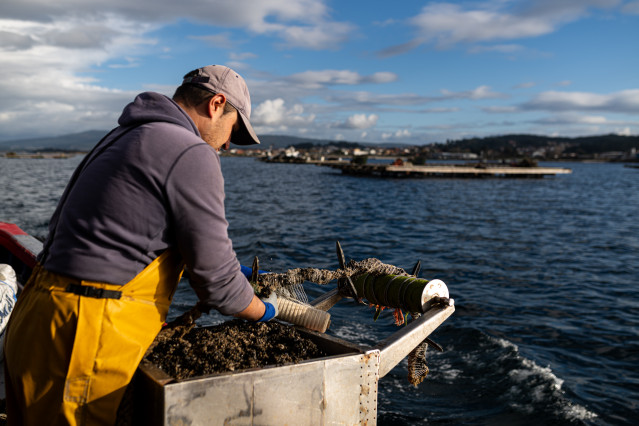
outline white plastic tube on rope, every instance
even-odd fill
[[[300,303],[283,296],[278,295],[277,301],[278,307],[278,311],[276,318],[293,324],[302,326],[308,329],[324,333],[330,325],[330,315],[326,312],[305,304]]]

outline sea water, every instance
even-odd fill
[[[278,272],[297,267],[338,268],[334,242],[340,241],[348,261],[373,257],[408,270],[420,259],[422,278],[444,280],[456,302],[456,312],[431,337],[445,348],[443,353],[428,350],[429,376],[416,388],[408,383],[405,360],[379,381],[378,424],[401,425],[430,424],[507,425],[570,424],[635,424],[639,416],[639,170],[618,164],[550,163],[545,166],[572,168],[572,174],[538,179],[388,179],[345,176],[330,168],[299,164],[266,164],[254,158],[222,158],[229,230],[239,261],[248,266],[257,255],[262,269]],[[14,222],[36,237],[44,237],[50,215],[80,157],[65,159],[0,159],[0,220]],[[330,310],[333,319],[328,333],[364,346],[372,346],[397,330],[387,309],[373,322],[374,309],[345,300]],[[197,300],[185,282],[177,291],[170,319],[189,309]],[[312,299],[331,287],[306,283],[306,291]],[[213,324],[225,319],[214,313],[201,318],[201,324]]]

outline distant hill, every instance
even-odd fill
[[[271,147],[276,148],[284,148],[292,146],[300,148],[309,148],[313,146],[334,144],[337,142],[330,140],[308,138],[302,138],[293,136],[279,135],[258,135],[261,143],[260,145],[250,146],[254,148],[258,147],[263,149]]]
[[[471,138],[424,145],[424,148],[434,151],[457,152],[471,152],[480,155],[484,154],[493,158],[507,157],[517,153],[532,153],[537,150],[551,150],[564,153],[572,153],[577,156],[595,154],[614,151],[628,152],[633,148],[639,149],[639,136],[604,135],[572,138],[543,136],[526,134],[511,134],[479,138]],[[0,151],[89,151],[108,131],[93,130],[84,132],[53,137],[24,139],[8,141],[0,141]],[[275,149],[293,146],[299,149],[317,146],[333,145],[340,148],[377,147],[382,148],[407,147],[411,145],[392,143],[377,144],[307,138],[282,135],[260,135],[261,144],[242,148],[253,149],[258,148],[267,149],[271,147]]]
[[[7,151],[11,150],[20,151],[40,151],[49,150],[72,151],[88,151],[109,131],[97,130],[83,132],[53,137],[46,137],[4,141],[0,141],[0,150]],[[339,142],[334,141],[281,135],[263,135],[258,137],[260,137],[261,145],[242,147],[245,148],[285,148],[290,146],[305,147],[310,147],[316,145],[325,145],[332,144],[342,147],[349,147],[366,146],[362,144],[341,141]]]
[[[9,150],[22,151],[50,150],[71,151],[89,151],[108,131],[92,130],[79,133],[65,135],[53,137],[45,137],[4,141],[0,141],[0,150],[9,151]]]
[[[483,153],[492,157],[507,156],[517,152],[530,152],[541,149],[557,149],[566,154],[585,155],[599,154],[607,152],[626,152],[634,148],[639,149],[639,136],[623,136],[614,134],[573,138],[544,136],[525,134],[511,134],[479,138],[472,138],[430,145],[443,151],[456,152],[471,152],[479,155]]]

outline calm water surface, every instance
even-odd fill
[[[380,179],[343,176],[332,169],[308,165],[265,164],[250,158],[223,158],[230,234],[240,261],[248,266],[257,254],[263,269],[279,272],[298,267],[337,268],[335,241],[339,239],[348,259],[376,258],[409,270],[420,259],[422,263],[421,277],[445,280],[456,303],[456,312],[432,337],[446,349],[443,353],[428,352],[430,375],[418,388],[407,383],[405,361],[380,381],[379,424],[436,424],[503,425],[572,424],[634,424],[639,417],[639,224],[639,171],[616,164],[551,164],[572,168],[573,174],[537,180],[499,179]],[[3,204],[0,208],[0,220],[13,222],[36,236],[45,236],[48,219],[79,158],[64,159],[0,160],[0,182]],[[331,334],[362,345],[373,345],[396,330],[389,312],[373,323],[373,309],[342,301],[332,311]],[[179,290],[170,314],[174,317],[196,303],[192,291],[185,284]],[[310,283],[305,286],[311,298],[328,289]],[[201,320],[204,325],[222,321],[221,315],[209,315]]]

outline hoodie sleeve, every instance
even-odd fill
[[[224,199],[224,185],[219,156],[208,144],[201,143],[189,147],[178,157],[169,174],[165,186],[173,220],[178,247],[189,271],[189,280],[201,303],[207,307],[216,309],[226,315],[235,314],[245,309],[251,302],[254,292],[242,271],[228,235],[228,223],[225,218]]]

